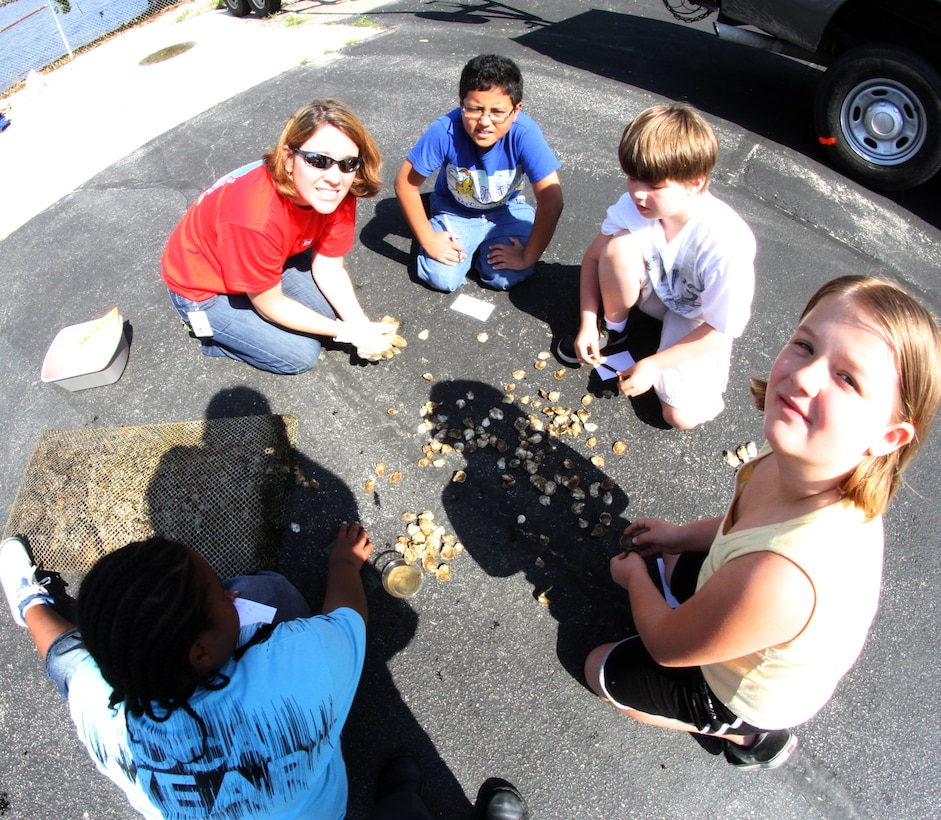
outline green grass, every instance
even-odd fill
[[[289,14],[283,19],[285,27],[293,27],[297,26],[302,25],[306,22],[304,18],[298,15],[294,14]]]
[[[358,27],[366,27],[379,29],[383,27],[382,24],[372,20],[368,17],[363,15],[352,21],[343,20],[341,21],[337,21],[331,24],[342,25],[346,25]]]

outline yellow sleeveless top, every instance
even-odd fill
[[[697,589],[725,563],[748,553],[768,551],[783,555],[803,570],[814,586],[815,604],[811,618],[800,634],[790,641],[733,660],[701,666],[704,677],[715,694],[733,712],[751,724],[764,729],[790,728],[809,719],[827,703],[838,683],[859,657],[877,610],[881,584],[884,539],[881,516],[867,522],[862,512],[846,499],[791,520],[772,525],[727,533],[735,504],[757,461],[741,469],[737,482],[736,493],[698,576]]]

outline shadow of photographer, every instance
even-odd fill
[[[189,544],[185,536],[207,543],[205,534],[212,531],[217,564],[239,563],[245,570],[271,568],[284,574],[318,613],[326,590],[326,562],[340,522],[360,520],[357,501],[343,479],[294,448],[280,416],[271,417],[268,399],[256,390],[242,386],[217,392],[206,408],[207,421],[260,415],[277,420],[274,434],[256,445],[248,439],[240,440],[241,455],[225,448],[228,461],[208,453],[205,446],[172,448],[152,479],[149,494],[154,529]],[[367,562],[362,573],[370,610],[365,663],[356,696],[342,736],[349,783],[348,818],[369,818],[373,807],[376,781],[385,761],[400,748],[409,748],[421,761],[428,781],[435,783],[435,793],[426,802],[441,817],[456,816],[467,803],[463,790],[406,704],[389,671],[388,661],[408,646],[417,630],[418,616],[407,603],[384,593],[372,562]],[[227,511],[245,504],[246,475],[259,472],[268,477],[250,508],[269,512],[274,519],[256,526]],[[179,513],[181,506],[168,504],[167,499],[183,500],[183,510],[196,509],[198,525]],[[241,554],[220,562],[218,557],[234,550]],[[204,476],[208,465],[213,475]]]

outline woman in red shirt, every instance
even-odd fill
[[[316,365],[323,337],[353,344],[365,359],[393,351],[394,324],[369,321],[358,300],[343,260],[354,243],[356,199],[375,196],[381,187],[379,150],[363,125],[344,103],[330,99],[313,101],[296,112],[286,125],[276,146],[259,161],[227,174],[196,200],[170,235],[162,260],[162,274],[175,307],[202,345],[202,352],[211,356],[228,356],[275,373],[301,373]]]

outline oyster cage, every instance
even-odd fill
[[[39,438],[19,488],[2,537],[17,535],[27,540],[36,561],[49,571],[84,574],[100,557],[129,543],[158,534],[185,544],[200,552],[222,579],[277,565],[290,495],[298,420],[296,416],[258,415],[131,427],[44,431]]]

